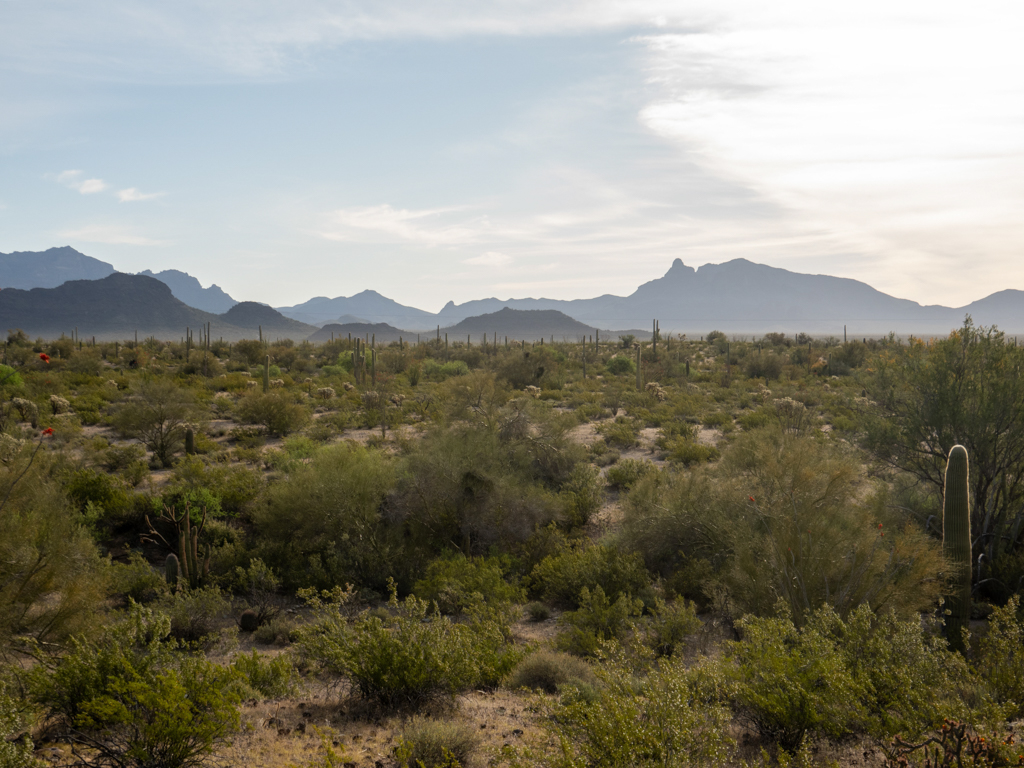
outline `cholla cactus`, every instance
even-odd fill
[[[329,400],[335,397],[336,392],[333,388],[329,387],[317,388],[317,397],[322,400]]]
[[[283,379],[273,379],[269,381],[272,388],[278,388],[283,387],[285,383]]]
[[[347,392],[352,391],[356,388],[355,387],[354,385],[348,382],[344,382],[346,383],[343,383],[343,389]]]
[[[33,427],[37,427],[39,413],[38,406],[32,401],[22,398],[13,398],[11,402],[13,406],[19,413],[23,421],[27,421],[31,423]]]
[[[259,386],[260,382],[252,380],[246,382],[247,388],[252,389],[254,389]]]
[[[542,390],[538,387],[531,385],[529,385],[524,388],[524,392],[529,395],[535,398],[539,398]]]
[[[401,394],[395,394],[390,397],[390,401],[393,405],[397,407],[401,407],[405,400],[405,396]]]
[[[0,433],[0,462],[7,463],[17,456],[23,446],[24,441],[13,437],[5,433]]]
[[[57,395],[51,395],[49,400],[52,411],[54,415],[65,414],[71,412],[71,407],[69,401]]]
[[[652,395],[660,402],[666,401],[667,393],[657,382],[648,382],[645,387],[646,392]]]

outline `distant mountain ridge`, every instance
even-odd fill
[[[101,279],[68,281],[54,288],[14,289],[0,290],[0,329],[22,329],[31,337],[55,338],[76,331],[83,338],[95,337],[99,340],[127,339],[137,332],[140,338],[152,336],[163,340],[183,338],[187,327],[196,329],[209,323],[211,338],[223,338],[229,341],[258,337],[261,329],[265,339],[304,338],[317,329],[284,317],[271,308],[251,303],[252,307],[238,305],[220,316],[188,306],[173,296],[168,285],[152,277],[115,272]]]
[[[156,278],[170,287],[174,296],[186,304],[201,310],[215,314],[221,314],[229,310],[239,302],[230,296],[214,283],[207,288],[203,288],[198,279],[184,272],[173,269],[169,269],[156,273],[146,269],[138,274]]]
[[[605,295],[581,300],[486,298],[458,304],[449,301],[437,314],[401,304],[370,289],[348,297],[317,297],[297,305],[278,308],[280,318],[271,325],[297,333],[300,326],[290,326],[285,317],[305,327],[330,325],[387,325],[405,335],[434,332],[439,327],[451,330],[467,319],[509,310],[559,312],[589,329],[650,329],[652,319],[658,319],[663,333],[705,334],[713,329],[733,334],[757,335],[771,331],[839,336],[846,328],[851,336],[883,335],[893,331],[899,335],[945,335],[970,313],[977,325],[995,325],[1009,334],[1024,333],[1024,290],[1007,289],[958,308],[921,304],[882,293],[865,283],[853,279],[798,273],[741,259],[718,264],[706,264],[696,269],[676,259],[662,277],[649,281],[627,295]],[[115,274],[112,266],[65,246],[44,251],[0,254],[0,288],[7,290],[35,284],[54,288],[71,278],[97,280]],[[222,316],[238,303],[216,285],[204,289],[196,278],[174,269],[155,274],[147,270],[142,276],[152,276],[168,285],[176,299],[216,316]],[[557,324],[543,330],[543,336],[572,336],[572,329]],[[490,327],[488,333],[520,335],[517,330]],[[482,328],[448,332],[484,333]]]

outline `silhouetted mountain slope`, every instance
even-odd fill
[[[184,272],[173,269],[169,269],[156,273],[146,269],[138,274],[156,278],[170,287],[174,296],[186,304],[201,310],[215,314],[221,314],[227,311],[238,302],[214,284],[204,289],[198,279]]]
[[[315,326],[309,325],[287,317],[271,307],[255,302],[239,302],[219,317],[222,322],[250,331],[249,338],[257,338],[261,328],[264,339],[290,338],[294,340],[304,339],[317,330]],[[251,334],[255,330],[255,335]]]
[[[503,342],[504,337],[520,340],[534,340],[554,337],[556,341],[564,339],[574,341],[594,334],[595,329],[577,321],[561,312],[554,310],[518,310],[504,307],[500,311],[467,318],[452,326],[440,329],[442,333],[448,333],[452,340],[460,340],[469,335],[474,343],[479,342],[485,333],[489,339],[492,343],[496,332],[499,342]]]
[[[112,265],[85,255],[68,246],[51,248],[41,252],[14,252],[7,254],[0,253],[0,288],[32,289],[37,287],[44,288],[54,288],[69,280],[96,280],[104,278],[115,271]]]
[[[301,304],[290,307],[278,307],[279,311],[286,316],[308,323],[320,325],[331,322],[344,315],[353,315],[371,323],[386,323],[396,327],[425,329],[436,326],[436,316],[432,313],[400,304],[372,290],[367,290],[350,297],[339,297],[333,298],[317,297]]]
[[[201,323],[218,321],[217,317],[188,306],[176,299],[167,285],[153,278],[116,272],[100,280],[82,280],[68,281],[55,288],[36,288],[29,290],[8,289],[0,290],[0,329],[21,328],[31,336],[57,337],[64,333],[70,335],[77,326],[80,337],[127,338],[137,330],[141,337],[154,335],[160,338],[176,338],[184,335],[186,326],[197,328]]]
[[[607,328],[649,328],[653,318],[659,319],[662,332],[706,333],[714,328],[733,333],[761,333],[773,331],[841,334],[845,324],[853,335],[896,333],[945,333],[962,322],[965,311],[976,308],[975,322],[991,325],[997,316],[1014,322],[1006,330],[1024,330],[1024,300],[1016,316],[1010,307],[1017,305],[1011,297],[998,304],[999,313],[986,299],[961,309],[923,305],[889,296],[860,281],[823,275],[802,274],[738,259],[722,264],[708,264],[694,270],[677,258],[664,276],[644,284],[628,296],[607,295],[581,300],[524,299],[504,301],[488,299],[457,305],[450,302],[441,312],[442,324],[453,324],[463,317],[500,304],[514,309],[556,309],[589,326]]]
[[[380,343],[389,343],[398,341],[402,339],[407,342],[415,341],[417,337],[416,332],[404,331],[385,323],[370,324],[366,323],[349,323],[341,324],[333,323],[323,326],[308,337],[309,341],[317,343],[328,342],[332,340],[332,333],[334,339],[347,339],[350,333],[352,337],[366,339],[373,338]]]

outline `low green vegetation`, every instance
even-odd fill
[[[198,350],[156,340],[92,345],[8,337],[0,410],[0,766],[30,766],[46,740],[81,751],[83,764],[144,767],[213,765],[258,728],[260,702],[318,698],[318,716],[391,723],[388,759],[407,765],[640,766],[814,764],[820,747],[879,749],[879,765],[923,765],[925,739],[973,750],[975,765],[1016,764],[1007,728],[1024,713],[1022,460],[1024,401],[1017,376],[1024,350],[969,321],[945,339],[863,340],[703,337],[589,342],[376,344],[245,341]],[[322,765],[348,763],[354,747],[324,727]],[[507,725],[476,727],[467,714],[502,696]]]

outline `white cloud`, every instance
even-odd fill
[[[515,260],[512,256],[496,251],[488,251],[478,256],[465,259],[461,263],[476,266],[499,267],[504,267],[510,265]]]
[[[82,171],[78,170],[67,170],[58,175],[57,181],[63,184],[69,188],[77,190],[81,195],[94,194],[102,191],[107,188],[107,184],[101,179],[81,179]]]
[[[124,227],[115,225],[88,225],[77,229],[64,231],[57,233],[60,237],[84,242],[108,244],[144,246],[151,246],[164,245],[165,241],[156,240],[143,236],[135,234]]]
[[[397,209],[388,204],[341,209],[330,214],[328,228],[319,233],[324,237],[333,240],[364,240],[389,242],[408,241],[430,246],[454,245],[471,243],[478,239],[481,228],[486,228],[486,221],[480,220],[458,223],[450,223],[451,214],[461,211],[461,208],[445,208],[418,210]]]
[[[125,202],[144,201],[154,199],[165,194],[161,192],[155,193],[143,193],[134,188],[123,189],[118,192],[118,198],[120,202]]]

